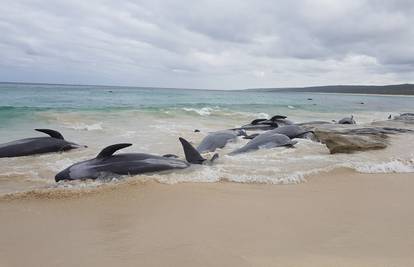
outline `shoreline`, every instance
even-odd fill
[[[69,198],[58,198],[55,194],[48,197],[5,200],[0,200],[0,219],[2,223],[0,230],[0,266],[117,266],[215,266],[220,265],[259,266],[410,266],[414,264],[412,249],[414,245],[414,210],[412,189],[414,185],[413,173],[373,174],[361,174],[343,168],[333,171],[310,176],[305,183],[288,185],[244,184],[227,182],[213,183],[183,183],[168,185],[155,182],[130,182],[87,194],[75,195]]]

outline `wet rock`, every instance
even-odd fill
[[[409,124],[414,124],[414,113],[403,113],[398,116],[394,116],[394,121],[399,121]]]
[[[351,131],[341,131],[321,129],[315,129],[314,132],[319,141],[325,144],[329,150],[331,154],[340,153],[350,153],[358,151],[362,151],[379,149],[383,149],[387,147],[388,143],[386,134],[376,130],[370,131],[366,129],[358,131],[360,129],[354,129]]]
[[[411,129],[383,126],[384,127],[374,126],[359,127],[355,125],[324,125],[315,125],[312,127],[308,125],[307,129],[312,129],[315,135],[320,142],[326,144],[326,145],[332,154],[337,153],[351,153],[357,151],[362,151],[380,149],[386,148],[388,144],[388,136],[403,133],[414,133]]]

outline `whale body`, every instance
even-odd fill
[[[209,152],[213,152],[218,148],[223,148],[229,142],[236,140],[238,136],[242,135],[246,135],[246,133],[242,130],[222,130],[224,131],[219,131],[211,133],[208,134],[202,141],[197,148],[197,150],[201,153]]]
[[[106,177],[115,177],[121,175],[133,175],[151,172],[156,172],[175,169],[184,169],[190,166],[190,164],[202,164],[205,160],[198,152],[195,148],[184,139],[180,137],[180,141],[183,147],[185,153],[186,161],[175,158],[170,155],[161,156],[144,153],[127,153],[113,154],[118,150],[131,146],[132,144],[126,143],[114,144],[103,149],[95,158],[77,163],[70,166],[57,174],[55,177],[56,182],[63,180],[75,180],[96,179]],[[216,156],[211,161],[218,157]]]
[[[229,155],[234,155],[238,154],[252,151],[257,150],[261,148],[271,148],[284,146],[291,147],[295,144],[297,143],[297,141],[293,141],[287,136],[283,134],[276,133],[272,131],[267,131],[255,137],[244,146],[229,153]]]
[[[24,156],[47,153],[65,151],[82,147],[79,145],[72,142],[66,141],[60,133],[56,131],[48,129],[34,129],[37,131],[45,133],[49,135],[49,137],[39,137],[27,138],[14,141],[2,144],[0,144],[0,158],[9,157],[17,157]]]

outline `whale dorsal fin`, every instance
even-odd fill
[[[186,140],[185,139],[180,137],[179,139],[182,145],[185,155],[187,162],[194,164],[201,164],[207,159],[204,159],[196,149]]]
[[[64,138],[61,133],[60,133],[57,131],[49,129],[35,129],[36,131],[44,133],[52,137],[53,138],[60,139],[64,140]]]
[[[272,121],[280,119],[285,119],[288,117],[286,116],[280,115],[276,115],[274,116],[269,120]]]
[[[98,154],[96,158],[102,158],[109,157],[118,150],[131,146],[133,145],[130,143],[119,143],[121,144],[116,144],[109,146],[105,148]]]

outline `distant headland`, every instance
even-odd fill
[[[301,87],[277,88],[267,88],[245,89],[251,91],[272,92],[308,92],[331,93],[340,93],[363,94],[373,94],[396,95],[414,95],[414,84],[397,84],[395,85],[384,85],[380,86],[376,85],[337,85],[323,86]]]
[[[360,94],[370,94],[393,95],[414,95],[414,84],[377,85],[334,85],[320,86],[298,87],[286,87],[264,88],[235,89],[229,90],[198,88],[185,88],[163,87],[134,86],[132,85],[127,86],[125,85],[107,85],[85,84],[45,83],[17,82],[4,82],[0,81],[0,85],[5,85],[9,84],[14,85],[21,85],[48,86],[59,86],[80,87],[84,86],[93,87],[125,88],[156,89],[174,89],[197,90],[220,91],[246,91],[269,92],[302,92],[325,93],[337,93]]]

